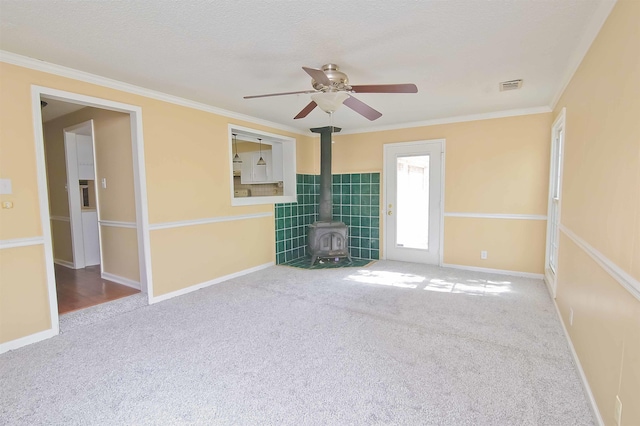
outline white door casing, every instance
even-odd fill
[[[442,265],[442,254],[444,159],[445,139],[434,140],[389,144],[384,144],[384,205],[382,210],[384,217],[384,259]]]
[[[54,336],[59,333],[59,321],[53,256],[44,146],[41,104],[41,97],[70,102],[129,114],[130,118],[134,174],[134,194],[136,206],[136,226],[138,238],[138,252],[140,267],[140,282],[142,291],[147,293],[149,303],[154,303],[153,284],[151,265],[149,225],[147,198],[143,132],[141,107],[40,86],[31,85],[33,127],[37,167],[38,193],[41,221],[43,232],[48,297],[51,328],[19,340],[10,347],[15,348]]]

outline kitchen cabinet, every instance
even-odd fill
[[[94,154],[93,151],[93,142],[91,136],[80,135],[76,135],[76,152],[78,168],[78,180],[95,180]]]
[[[273,183],[283,180],[283,174],[281,146],[277,147],[274,145],[273,150],[262,150],[262,157],[267,165],[256,165],[260,158],[260,152],[254,152],[238,153],[242,161],[240,177],[242,184],[263,183]],[[280,149],[280,153],[274,152]]]

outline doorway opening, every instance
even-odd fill
[[[444,140],[388,144],[384,146],[385,218],[385,259],[442,265],[442,258],[443,180]]]
[[[134,294],[145,293],[148,300],[152,297],[149,250],[149,236],[142,138],[141,111],[139,107],[32,85],[34,126],[38,164],[39,195],[45,247],[49,301],[53,334],[59,333],[59,315]]]
[[[44,139],[49,190],[49,203],[52,214],[52,235],[55,267],[56,289],[59,315],[140,293],[139,276],[132,280],[111,281],[104,278],[101,231],[99,226],[101,207],[96,184],[97,168],[94,118],[77,123],[89,116],[94,116],[102,123],[117,127],[117,120],[124,121],[126,126],[120,125],[121,132],[111,132],[110,138],[118,138],[130,145],[130,132],[127,128],[129,118],[127,114],[92,111],[90,107],[50,99],[42,98]],[[63,183],[65,191],[61,190]]]

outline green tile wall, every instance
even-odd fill
[[[349,226],[349,250],[352,257],[367,259],[379,259],[380,181],[380,173],[360,173],[356,174],[337,174],[332,176],[333,206],[333,216],[335,220],[342,221]],[[299,258],[306,255],[308,225],[317,220],[320,176],[297,174],[297,186],[298,202],[275,204],[276,238],[276,263],[279,264]]]
[[[349,226],[349,251],[352,257],[367,259],[379,259],[379,250],[380,238],[379,234],[380,224],[380,173],[360,173],[356,174],[337,174],[332,176],[333,212],[334,219],[341,221]]]
[[[307,243],[307,230],[309,225],[317,220],[320,176],[314,175],[297,174],[296,178],[297,184],[297,202],[291,203],[281,203],[275,205],[276,237],[276,263],[279,264],[305,256]]]

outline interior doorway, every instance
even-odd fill
[[[43,97],[41,101],[45,149],[48,155],[46,161],[49,203],[51,209],[58,214],[52,215],[52,236],[54,251],[56,294],[59,314],[64,314],[121,298],[140,293],[139,285],[129,285],[105,279],[100,221],[101,208],[97,180],[96,140],[93,119],[83,120],[88,116],[95,114],[100,123],[115,126],[114,118],[129,121],[128,117],[123,113],[99,114],[96,108],[88,108],[83,111],[84,106]],[[118,135],[130,145],[130,130],[124,135]],[[59,189],[64,183],[64,191]]]
[[[69,212],[68,219],[71,242],[71,262],[56,258],[55,273],[58,314],[64,314],[140,293],[140,289],[128,286],[104,279],[99,221],[100,209],[96,176],[96,158],[94,120],[90,119],[62,129],[64,146],[64,164],[59,160],[47,159],[47,170],[54,175],[53,169],[65,166],[66,181],[65,186]],[[73,114],[77,110],[72,103],[49,100],[43,106],[43,122],[45,130],[45,145],[47,145],[47,127],[46,122]],[[49,204],[54,207],[60,200],[51,199],[65,194],[52,190],[49,194]],[[57,237],[60,243],[62,229],[58,229],[58,235],[52,234],[55,246]],[[61,184],[57,180],[57,176],[48,176],[48,180],[54,184]],[[49,142],[56,143],[58,139]]]
[[[59,312],[66,312],[137,293],[146,293],[148,301],[152,298],[152,288],[149,249],[149,229],[147,208],[141,111],[140,107],[32,85],[32,101],[38,172],[38,185],[45,251],[49,302],[51,318],[51,330],[47,332],[55,336],[59,331]],[[120,116],[118,123],[124,123],[126,144],[120,143],[121,152],[114,152],[110,144],[101,144],[105,158],[111,156],[111,193],[102,191],[106,200],[103,204],[96,185],[101,184],[106,190],[107,178],[100,179],[101,167],[98,160],[100,148],[96,149],[96,129],[92,120],[84,119],[69,123],[61,119],[59,136],[65,143],[59,142],[58,161],[64,164],[62,178],[52,179],[48,175],[47,162],[52,156],[45,145],[45,115],[49,115],[51,110],[45,112],[47,105],[60,104],[68,109],[60,115],[91,110]],[[61,238],[56,245],[63,246],[68,243],[68,256],[60,256],[61,250],[54,250],[54,235],[67,226],[68,242]],[[68,208],[54,212],[50,207],[56,191],[64,193],[64,203]],[[123,199],[113,188],[117,188],[123,174],[127,174],[129,195]],[[135,273],[119,272],[117,266],[124,259],[135,259]],[[126,220],[118,220],[112,212],[123,207],[129,209]],[[59,294],[66,292],[70,296],[66,307],[58,301]],[[112,205],[105,220],[101,213],[101,205]],[[74,165],[76,174],[67,172],[66,166]],[[126,230],[128,237],[114,245]],[[120,247],[128,248],[131,253],[121,254]],[[103,134],[114,127],[103,125]],[[84,299],[84,306],[77,306],[78,299]],[[127,164],[118,163],[123,157],[127,158]],[[79,219],[72,224],[72,215]],[[94,163],[92,173],[88,163]],[[105,260],[105,252],[112,255]],[[75,152],[75,162],[71,152]],[[75,229],[72,238],[71,228]]]
[[[384,145],[385,219],[385,259],[440,265],[442,261],[442,230],[443,206],[442,199],[444,140],[427,141],[391,144]]]

